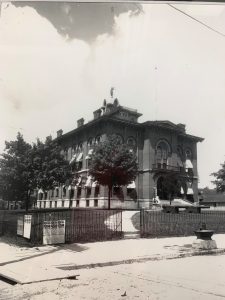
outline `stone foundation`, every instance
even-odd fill
[[[217,245],[215,240],[207,240],[197,239],[192,243],[192,247],[197,250],[208,250],[217,249]]]

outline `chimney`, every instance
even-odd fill
[[[93,112],[94,118],[95,119],[99,118],[101,115],[101,109],[99,109]]]
[[[84,118],[80,118],[82,119],[77,120],[77,127],[83,126],[84,124]]]
[[[183,131],[184,133],[185,131],[185,129],[186,125],[184,124],[180,123],[176,125]]]
[[[63,130],[61,129],[57,131],[57,138],[61,136],[62,136],[63,132]]]

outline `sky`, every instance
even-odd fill
[[[120,105],[138,109],[143,115],[139,121],[156,120],[169,120],[175,123],[184,123],[188,133],[205,138],[203,142],[198,144],[199,187],[213,187],[211,183],[213,177],[209,175],[220,168],[220,164],[225,160],[225,81],[225,5],[199,4],[173,4],[173,6],[217,31],[213,31],[167,4],[131,3],[70,3],[22,2],[16,3],[4,2],[1,7],[0,30],[0,153],[4,151],[4,141],[14,140],[19,130],[27,142],[34,142],[37,137],[43,139],[50,134],[55,138],[57,130],[63,129],[64,133],[76,128],[76,121],[83,116],[86,123],[93,118],[93,111],[99,108],[105,99],[110,97],[109,92],[111,87],[115,87],[115,96],[119,99]]]

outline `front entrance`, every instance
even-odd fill
[[[180,184],[178,180],[175,176],[171,175],[172,176],[169,175],[165,176],[160,176],[157,181],[157,196],[158,196],[160,200],[170,200],[180,196]]]

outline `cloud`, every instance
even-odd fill
[[[81,39],[92,43],[98,35],[107,33],[108,34],[113,34],[113,29],[115,22],[115,17],[122,13],[130,11],[134,13],[135,15],[140,13],[142,9],[140,4],[132,3],[99,3],[97,6],[96,3],[50,2],[33,1],[23,2],[12,2],[17,7],[31,7],[35,9],[37,13],[47,19],[55,27],[59,34],[70,39]]]
[[[166,5],[157,5],[143,4],[143,13],[134,16],[130,10],[113,15],[113,24],[110,17],[106,17],[110,24],[110,30],[105,27],[100,31],[100,25],[94,26],[98,19],[93,20],[94,30],[87,37],[86,28],[82,29],[82,21],[69,40],[59,32],[59,28],[45,16],[32,7],[17,7],[10,5],[3,11],[0,21],[0,79],[0,132],[2,139],[15,138],[16,132],[21,129],[26,139],[33,141],[37,136],[43,138],[61,128],[66,132],[75,128],[77,119],[84,117],[87,121],[92,119],[92,112],[102,105],[103,99],[107,97],[111,86],[116,87],[116,95],[122,105],[137,109],[144,114],[141,120],[167,119],[177,123],[186,123],[188,133],[204,136],[205,140],[199,147],[199,171],[202,187],[211,181],[209,174],[217,170],[224,159],[225,142],[219,137],[225,136],[224,105],[225,92],[224,75],[225,64],[224,57],[225,40],[221,37],[175,11]],[[63,5],[63,14],[71,15],[71,7]],[[49,9],[56,10],[55,4],[49,3]],[[204,17],[213,27],[213,19]],[[94,4],[95,12],[101,4]],[[63,20],[55,20],[56,23],[62,24]],[[225,11],[221,5],[221,16]],[[211,4],[207,9],[210,15]],[[191,13],[195,14],[195,5]],[[219,19],[221,26],[224,20]]]

